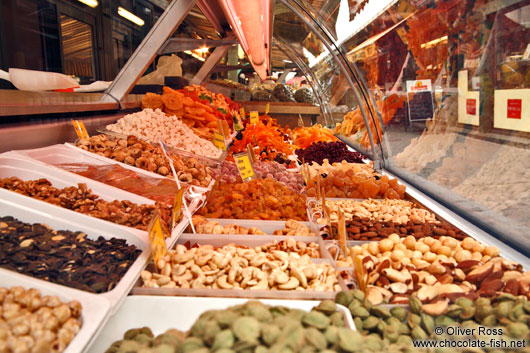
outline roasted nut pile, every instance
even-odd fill
[[[391,235],[388,239],[352,247],[349,253],[354,257],[361,256],[368,287],[367,296],[375,305],[387,300],[391,303],[407,303],[410,295],[414,293],[424,302],[429,302],[439,298],[448,298],[452,300],[460,296],[472,298],[483,297],[492,297],[503,291],[517,295],[529,295],[530,272],[522,273],[522,266],[498,256],[500,251],[494,246],[486,246],[471,238],[466,238],[462,241],[449,237],[432,238],[428,237],[417,240],[411,236],[402,239],[397,235]]]
[[[307,188],[307,195],[313,197],[318,195],[317,188],[317,179],[320,175],[320,182],[326,197],[339,198],[376,198],[403,199],[405,194],[406,187],[403,185],[399,185],[397,179],[390,179],[386,176],[378,174],[369,165],[358,163],[351,163],[344,162],[331,164],[325,163],[321,165],[317,164],[313,164],[309,166],[309,184]]]
[[[226,218],[249,219],[280,220],[285,220],[292,219],[302,221],[307,220],[306,209],[306,200],[304,196],[293,192],[283,185],[274,180],[268,178],[266,179],[254,179],[247,182],[231,183],[227,183],[221,182],[215,189],[211,191],[210,199],[206,206],[199,210],[199,214],[208,218]]]
[[[53,187],[51,183],[46,179],[42,179],[25,181],[15,177],[0,179],[0,187],[65,208],[97,218],[146,231],[154,213],[158,208],[161,218],[167,222],[170,216],[170,208],[168,205],[157,203],[153,205],[147,204],[143,204],[139,205],[127,200],[120,201],[116,200],[111,202],[101,199],[95,194],[83,183],[79,183],[77,187],[73,186],[60,189]]]
[[[405,237],[411,235],[418,239],[426,236],[430,236],[437,239],[441,236],[449,236],[460,240],[465,238],[467,235],[457,228],[448,223],[440,222],[434,223],[428,222],[421,224],[416,224],[410,220],[405,224],[396,224],[392,221],[388,222],[375,221],[368,219],[363,219],[357,216],[353,216],[351,220],[346,220],[347,239],[351,240],[368,241],[373,241],[380,240],[387,237],[391,234],[397,234],[401,237]],[[329,237],[329,226],[326,226],[322,235],[325,239]],[[333,223],[334,234],[337,234],[337,224]]]
[[[81,139],[76,142],[77,146],[83,149],[114,160],[165,176],[172,177],[172,173],[168,162],[163,153],[161,148],[141,140],[136,137],[131,135],[124,139],[109,140],[106,135],[96,135],[86,139]],[[179,179],[179,181],[193,185],[207,187],[210,183],[212,179],[210,167],[194,158],[185,158],[174,155],[170,155]]]
[[[231,224],[222,226],[218,221],[209,221],[201,216],[193,215],[192,220],[196,229],[197,233],[208,234],[229,234],[252,235],[265,235],[267,234],[255,227],[246,228],[235,224]],[[311,232],[309,228],[300,222],[293,220],[289,220],[285,222],[285,228],[281,230],[277,230],[271,235],[285,235],[308,236],[315,236],[315,234]]]
[[[340,290],[335,269],[328,263],[313,263],[309,254],[319,256],[318,245],[292,241],[288,241],[250,248],[243,247],[232,244],[217,248],[210,245],[204,245],[189,249],[185,246],[179,244],[157,263],[160,274],[147,271],[142,271],[143,286],[153,288],[202,288],[225,289],[276,290],[300,290],[331,291]]]
[[[291,172],[282,164],[276,162],[262,161],[257,161],[252,165],[257,178],[271,178],[281,183],[286,186],[291,190],[295,192],[301,192],[304,186],[303,183],[304,182],[301,173],[297,172]],[[220,169],[213,172],[214,178],[221,175],[221,181],[230,183],[234,183],[241,180],[241,178],[235,163],[226,161],[224,161]]]
[[[133,135],[143,140],[156,143],[161,139],[169,146],[211,158],[219,158],[222,152],[213,145],[213,143],[198,136],[184,123],[177,116],[168,116],[159,109],[153,110],[148,108],[136,113],[129,114],[118,120],[115,124],[107,125],[106,128],[111,131],[126,135]]]
[[[423,224],[427,222],[435,223],[439,222],[436,218],[435,214],[425,209],[420,208],[410,201],[385,199],[381,200],[368,199],[363,201],[345,200],[326,200],[326,204],[329,208],[331,213],[330,216],[332,222],[338,222],[338,210],[340,209],[344,212],[345,219],[350,220],[355,217],[384,222],[392,222],[396,224],[404,225],[411,222],[417,225]],[[318,219],[317,223],[325,223],[325,219]],[[321,211],[319,206],[315,211]]]
[[[66,286],[95,293],[100,293],[112,290],[129,269],[141,252],[135,245],[127,245],[126,240],[113,238],[108,240],[102,237],[94,240],[88,239],[83,232],[55,231],[42,224],[32,224],[21,222],[11,217],[0,217],[0,267]]]
[[[361,352],[361,349],[375,351],[402,352],[397,345],[390,346],[379,338],[367,337],[345,327],[343,315],[332,300],[322,302],[309,312],[297,309],[292,309],[282,306],[268,306],[256,301],[250,301],[244,304],[221,310],[211,310],[203,313],[195,323],[185,337],[179,331],[171,330],[155,338],[150,329],[146,328],[127,330],[122,340],[115,342],[105,353],[116,353],[126,351],[131,353],[140,352],[150,353],[159,352],[217,352],[221,353],[240,352],[254,352],[258,353],[281,352]]]
[[[82,325],[81,318],[82,307],[78,301],[63,302],[56,296],[42,296],[38,289],[27,289],[19,286],[8,288],[0,287],[0,351],[8,353],[13,352],[63,352],[80,330]]]
[[[423,304],[415,295],[411,297],[408,311],[406,307],[400,306],[390,308],[380,305],[373,305],[367,301],[363,292],[359,290],[355,290],[347,292],[339,292],[336,297],[336,302],[349,308],[357,330],[364,335],[377,336],[392,343],[399,343],[412,346],[414,340],[439,339],[437,340],[455,339],[454,335],[440,334],[435,334],[435,327],[459,325],[461,332],[468,332],[465,336],[470,336],[474,339],[484,339],[489,336],[498,339],[502,338],[508,341],[512,339],[528,339],[530,332],[528,320],[530,312],[530,302],[525,298],[517,298],[509,294],[502,294],[492,299],[484,298],[479,298],[475,301],[464,297],[457,298],[454,304],[449,305],[444,301],[428,304]],[[497,330],[495,334],[488,333],[493,327]],[[439,310],[439,306],[445,309]]]

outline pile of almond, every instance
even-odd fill
[[[473,299],[480,297],[494,297],[499,292],[506,292],[515,295],[529,295],[530,279],[530,272],[523,273],[520,264],[499,257],[499,251],[496,247],[484,245],[469,237],[461,241],[450,237],[416,239],[412,236],[402,238],[393,234],[389,238],[376,242],[367,243],[352,248],[351,253],[362,258],[363,273],[367,286],[367,297],[374,305],[386,301],[393,304],[408,304],[410,295],[415,294],[423,303],[432,303],[443,302],[436,306],[436,311],[461,296]]]

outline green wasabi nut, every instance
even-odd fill
[[[361,302],[364,301],[365,297],[365,293],[362,290],[358,289],[353,289],[355,290],[351,290],[352,297],[355,299],[356,299]]]
[[[429,336],[423,330],[420,326],[416,326],[412,328],[411,333],[412,338],[416,340],[424,340]]]
[[[237,341],[236,341],[233,346],[232,349],[236,351],[237,352],[245,352],[247,351],[252,352],[252,351],[258,344],[257,342]]]
[[[334,326],[330,326],[325,330],[324,335],[325,339],[327,340],[328,344],[333,345],[337,343],[338,343],[338,328]]]
[[[231,349],[226,348],[222,348],[217,350],[216,349],[215,353],[235,353],[237,352]]]
[[[193,351],[204,347],[204,345],[201,339],[197,337],[188,337],[182,342],[181,349],[181,353],[189,353]]]
[[[329,326],[330,320],[328,317],[320,312],[316,311],[312,311],[310,312],[305,314],[302,319],[302,323],[306,325],[315,327],[322,330],[326,329]]]
[[[341,327],[345,326],[343,313],[339,312],[334,312],[333,314],[329,316],[332,325],[336,326]]]
[[[364,329],[363,324],[363,320],[359,317],[355,317],[353,320],[357,330],[360,331],[362,331]]]
[[[390,325],[386,327],[383,333],[383,337],[389,341],[391,343],[392,343],[396,342],[399,336],[399,327],[391,325]]]
[[[460,297],[455,300],[455,304],[463,308],[470,307],[471,307],[475,304],[474,303],[471,299],[464,297]]]
[[[377,318],[373,316],[370,316],[368,317],[362,321],[362,329],[369,330],[376,328],[380,320],[380,319]]]
[[[285,327],[281,332],[280,336],[279,341],[285,344],[286,347],[291,348],[295,352],[299,351],[304,345],[305,341],[305,334],[304,329],[302,325],[298,323],[292,324]]]
[[[396,343],[400,344],[411,345],[413,344],[413,342],[412,338],[408,335],[400,335],[396,341]]]
[[[355,319],[355,317],[359,317],[363,319],[367,318],[370,315],[368,310],[365,308],[361,306],[357,306],[350,309],[351,316],[352,315]]]
[[[353,299],[353,294],[349,291],[342,291],[338,293],[337,294],[335,298],[336,303],[342,305],[346,307],[348,307],[351,302]]]
[[[405,307],[399,306],[398,307],[394,307],[391,309],[390,310],[391,315],[398,319],[399,321],[403,321],[406,319],[408,312]]]
[[[230,348],[234,345],[235,340],[234,336],[231,330],[227,329],[221,331],[216,334],[212,345],[212,350],[215,350],[223,348]]]
[[[126,340],[134,340],[134,339],[137,335],[141,333],[141,329],[139,328],[132,328],[134,329],[130,329],[125,332],[123,337],[125,341]]]
[[[260,323],[256,318],[244,316],[239,318],[234,322],[233,326],[233,330],[235,335],[238,339],[242,341],[251,343],[256,342],[259,337],[260,333]]]
[[[232,323],[236,321],[239,316],[234,312],[229,310],[224,310],[226,311],[220,311],[215,314],[214,319],[217,323],[221,329],[225,329],[231,327]]]
[[[305,311],[298,309],[293,309],[288,313],[287,312],[286,317],[291,318],[296,321],[298,322],[302,320],[302,319],[306,313]]]
[[[150,344],[153,339],[153,337],[148,335],[144,333],[140,333],[135,337],[135,341],[136,341],[143,344]]]
[[[527,337],[530,331],[530,329],[526,324],[518,322],[514,322],[514,323],[509,324],[506,329],[507,329],[507,335],[513,338],[518,339],[522,338]]]
[[[315,328],[312,327],[305,329],[305,340],[311,345],[315,348],[319,350],[322,350],[326,348],[328,343],[326,338],[324,334],[323,334],[318,330]]]
[[[167,344],[171,346],[176,348],[180,347],[181,343],[182,343],[180,339],[174,335],[166,333],[165,333],[156,337],[153,341],[153,346]]]
[[[255,304],[251,305],[248,306],[246,313],[247,316],[251,316],[256,318],[258,321],[262,322],[267,323],[272,321],[273,317],[269,309],[264,305],[260,302],[255,302],[253,303],[258,303],[260,305]]]
[[[339,344],[340,348],[348,352],[355,352],[361,347],[363,340],[362,336],[358,332],[345,328],[338,328],[338,332]]]
[[[401,335],[410,335],[410,329],[408,325],[404,323],[400,323],[399,327],[399,331]]]
[[[169,344],[164,344],[166,343],[162,344],[161,344],[152,348],[152,352],[155,353],[175,353],[175,347]]]
[[[269,346],[273,345],[277,340],[280,335],[281,331],[279,327],[275,325],[263,324],[261,327],[261,335],[263,342]]]
[[[391,315],[390,311],[386,308],[382,306],[375,306],[370,310],[371,314],[372,314],[378,317],[385,319],[385,318],[389,318]]]
[[[315,348],[312,346],[308,345],[308,346],[303,347],[302,350],[299,350],[301,351],[297,353],[315,353],[317,352],[316,348]]]
[[[135,352],[142,348],[146,346],[144,345],[139,342],[131,340],[124,340],[118,349],[118,352]]]
[[[370,335],[365,337],[362,346],[366,348],[371,351],[376,352],[383,351],[384,347],[384,343],[383,340],[381,340],[379,336],[374,336]]]
[[[491,314],[482,319],[481,324],[484,326],[488,327],[492,327],[496,325],[497,323],[497,319],[495,315],[493,314]]]
[[[205,326],[205,330],[202,336],[203,341],[208,345],[212,345],[216,336],[221,330],[220,326],[214,321],[209,321]]]
[[[254,353],[269,353],[269,351],[267,347],[262,345],[257,346],[254,350]]]
[[[422,304],[421,300],[416,297],[417,296],[412,295],[409,299],[409,307],[411,312],[415,314],[420,315],[422,312]]]
[[[435,325],[434,319],[430,316],[430,315],[422,313],[421,316],[421,327],[429,334],[431,334],[433,332]]]
[[[319,303],[320,304],[313,309],[319,311],[327,315],[331,315],[337,311],[337,306],[335,302],[331,300],[323,300],[323,301]]]

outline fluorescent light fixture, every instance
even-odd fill
[[[187,50],[183,52],[190,55],[192,55],[192,51],[191,50]]]
[[[137,16],[123,8],[119,6],[118,9],[118,14],[128,20],[134,23],[139,26],[143,26],[145,24],[144,20],[143,20]]]
[[[282,61],[285,63],[292,63],[292,61],[290,60],[283,59]]]
[[[98,1],[96,0],[77,0],[80,2],[90,7],[94,8],[98,6]]]
[[[441,42],[447,42],[448,38],[447,34],[446,36],[441,37],[430,41],[425,43],[421,44],[421,48],[430,48],[436,45]]]
[[[205,47],[199,49],[197,50],[203,53],[207,53],[209,50],[209,48]]]

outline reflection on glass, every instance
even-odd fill
[[[61,41],[63,54],[64,74],[75,76],[80,78],[82,84],[95,79],[92,35],[92,29],[89,25],[65,15],[60,15],[61,35]]]
[[[375,98],[385,126],[384,140],[387,167],[465,213],[496,234],[509,237],[511,241],[520,242],[528,237],[530,198],[530,35],[530,6],[527,1],[494,2],[482,0],[468,2],[400,0],[360,31],[342,44],[349,60],[357,64]],[[358,110],[352,110],[336,128],[343,134],[350,134],[351,138],[362,143],[362,126]]]

